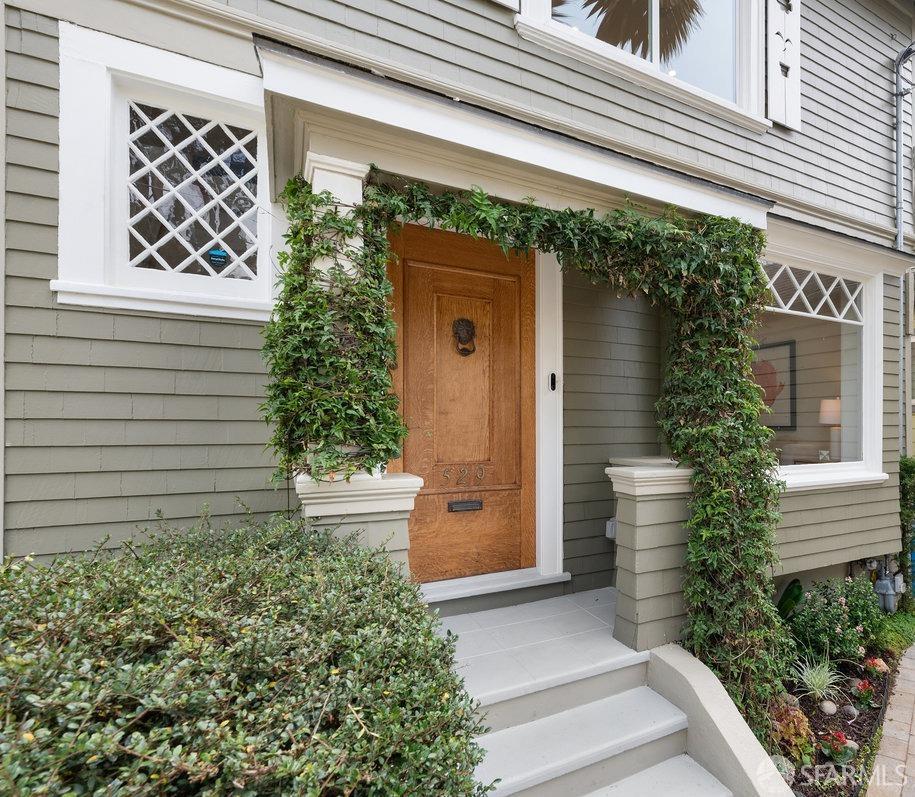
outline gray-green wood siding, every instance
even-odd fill
[[[272,464],[264,449],[266,429],[257,412],[264,381],[259,325],[74,309],[57,304],[48,286],[57,272],[58,64],[57,21],[8,7],[6,11],[7,91],[6,383],[6,460],[5,553],[46,555],[87,548],[107,536],[113,545],[162,512],[177,523],[187,524],[207,505],[217,522],[238,514],[237,500],[259,513],[287,508],[287,492],[268,485]]]
[[[660,387],[660,337],[658,312],[645,301],[614,296],[608,289],[592,286],[578,273],[568,272],[564,276],[563,316],[564,320],[564,446],[564,568],[573,575],[573,589],[581,590],[613,583],[614,545],[605,537],[606,521],[616,513],[609,481],[604,471],[612,457],[657,455],[659,451],[655,406]]]
[[[56,275],[57,165],[57,23],[52,19],[7,8],[7,302],[5,320],[7,353],[6,552],[48,554],[84,548],[106,534],[116,542],[161,510],[169,517],[187,523],[207,502],[217,519],[235,515],[236,496],[260,513],[286,507],[287,494],[266,486],[271,464],[262,447],[265,433],[256,411],[263,384],[258,325],[57,307],[47,282]],[[889,212],[887,169],[888,141],[880,137],[887,120],[878,68],[896,46],[888,37],[901,28],[887,5],[807,1],[804,60],[814,66],[827,55],[817,36],[855,46],[870,67],[846,76],[856,87],[845,95],[832,62],[826,72],[805,68],[805,133],[775,132],[753,140],[723,123],[695,121],[683,106],[657,114],[659,100],[610,81],[604,74],[519,41],[502,10],[484,0],[469,0],[462,6],[435,0],[411,7],[386,0],[371,5],[378,17],[346,12],[366,29],[356,37],[335,14],[344,4],[314,2],[311,12],[261,1],[257,11],[407,62],[460,77],[477,86],[502,87],[538,107],[562,87],[565,110],[576,117],[587,95],[608,127],[697,158],[712,168],[735,169],[838,208],[886,220]],[[614,511],[603,469],[609,456],[658,453],[651,413],[657,390],[658,331],[656,315],[567,276],[565,294],[565,555],[577,589],[608,582],[612,576],[613,548],[604,538],[604,524]],[[898,280],[886,280],[885,467],[892,479],[884,486],[853,491],[799,494],[786,498],[779,537],[785,569],[799,570],[854,558],[893,544],[899,534],[894,502],[898,480],[897,409]],[[822,127],[807,118],[819,87],[843,101],[824,104]],[[848,24],[826,31],[810,30],[815,20],[841,18]],[[442,46],[459,60],[443,60],[432,39]],[[866,132],[877,143],[869,149],[858,139]],[[820,177],[810,176],[808,164],[818,165]]]

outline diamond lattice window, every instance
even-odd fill
[[[130,267],[221,278],[253,280],[257,273],[257,133],[240,127],[130,101],[129,171]]]
[[[862,304],[863,300],[863,286],[860,282],[775,263],[764,263],[764,269],[768,278],[769,287],[774,303],[770,309],[786,311],[857,324],[863,324]]]

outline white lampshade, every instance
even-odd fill
[[[839,398],[833,399],[824,399],[820,401],[819,418],[819,423],[823,425],[834,426],[841,426],[841,402]]]

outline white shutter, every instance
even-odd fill
[[[797,130],[801,128],[800,24],[801,0],[767,0],[767,106],[769,119],[775,123]]]

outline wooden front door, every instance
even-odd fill
[[[410,569],[415,579],[425,582],[535,566],[534,442],[535,426],[534,375],[534,256],[504,255],[496,245],[457,234],[408,225],[391,237],[400,261],[391,265],[399,359],[395,380],[408,433],[402,458],[391,467],[421,476],[425,481],[410,519]]]

